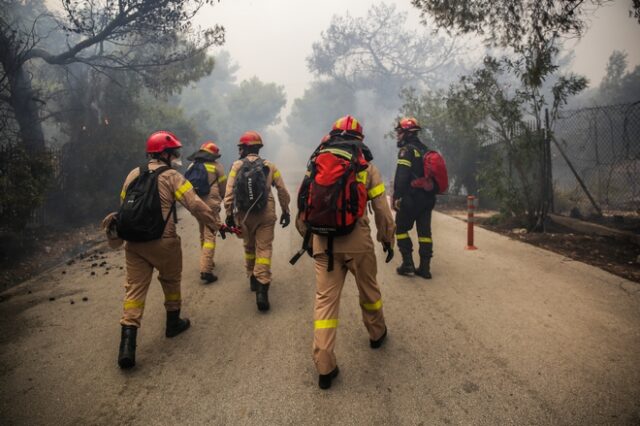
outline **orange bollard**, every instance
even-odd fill
[[[464,248],[467,250],[477,250],[477,248],[474,244],[474,217],[475,203],[474,205],[475,198],[473,195],[469,195],[467,198],[468,217],[467,224],[467,246]]]

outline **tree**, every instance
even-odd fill
[[[528,50],[535,46],[544,47],[548,41],[563,36],[580,37],[585,29],[587,16],[593,9],[613,0],[577,0],[573,1],[559,0],[474,0],[460,1],[438,0],[412,0],[411,3],[420,10],[424,22],[433,17],[437,26],[453,32],[465,34],[472,33],[485,37],[487,44],[513,48],[518,53]]]
[[[337,81],[354,91],[365,89],[374,89],[381,100],[389,99],[395,101],[401,89],[409,85],[440,85],[447,80],[446,75],[459,66],[457,59],[461,52],[454,39],[426,31],[418,32],[406,29],[407,14],[397,11],[396,6],[382,3],[370,8],[365,19],[353,17],[347,13],[345,16],[334,16],[328,29],[322,32],[321,41],[313,44],[312,53],[307,59],[309,69],[320,77],[328,77]]]
[[[0,60],[3,70],[2,81],[6,80],[8,95],[3,100],[9,103],[18,126],[20,139],[28,151],[37,152],[44,150],[45,144],[40,117],[42,106],[38,101],[37,92],[32,85],[30,70],[32,62],[39,59],[50,65],[67,66],[74,63],[86,64],[99,71],[112,70],[130,70],[143,76],[146,83],[162,67],[181,62],[198,54],[211,45],[224,43],[224,29],[219,26],[203,31],[194,28],[190,21],[203,5],[212,4],[214,0],[61,0],[63,15],[40,15],[30,21],[21,20],[14,12],[22,10],[22,0],[5,0],[6,5],[0,10]],[[63,30],[69,38],[63,50],[45,47],[48,34],[57,28]],[[48,32],[38,23],[40,19],[48,22]],[[27,1],[27,7],[34,1]]]
[[[262,132],[269,126],[279,122],[279,115],[286,102],[286,96],[283,86],[262,82],[256,77],[237,83],[236,74],[239,68],[232,60],[228,52],[223,51],[216,56],[216,66],[213,72],[182,91],[174,100],[196,124],[202,138],[213,139],[222,147],[223,151],[234,150],[239,136],[245,131],[251,129]]]

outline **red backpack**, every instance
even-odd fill
[[[309,161],[308,168],[309,172],[302,182],[298,195],[298,202],[299,214],[307,227],[307,231],[303,244],[303,248],[290,261],[293,265],[307,249],[311,233],[328,237],[329,270],[333,269],[333,237],[346,235],[352,232],[358,219],[364,215],[367,201],[366,178],[362,179],[362,173],[369,166],[360,149],[352,145],[344,144],[337,145],[323,146],[314,153]]]
[[[448,175],[445,160],[439,152],[435,151],[427,151],[423,157],[424,176],[416,179],[411,182],[411,186],[415,188],[421,188],[427,191],[432,191],[434,188],[434,181],[436,184],[438,194],[444,194],[448,189]]]

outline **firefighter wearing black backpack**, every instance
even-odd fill
[[[226,177],[223,165],[217,161],[221,156],[218,146],[212,141],[207,141],[201,145],[199,150],[187,158],[192,162],[185,174],[186,178],[192,183],[197,194],[212,210],[218,222],[219,220],[222,200],[225,194],[226,186]],[[214,259],[216,243],[216,234],[202,222],[199,222],[201,248],[200,267],[200,278],[206,283],[216,282],[218,278],[213,272],[215,265]]]
[[[289,204],[290,197],[280,172],[273,163],[260,157],[259,152],[263,145],[262,137],[255,131],[247,131],[240,137],[238,145],[240,159],[234,162],[229,173],[224,201],[227,225],[231,227],[239,226],[244,242],[244,252],[246,269],[251,291],[255,291],[258,310],[265,311],[270,309],[268,294],[270,284],[272,280],[271,269],[272,248],[276,219],[275,201],[271,189],[272,185],[276,189],[281,210],[280,224],[285,228],[290,222]]]
[[[180,319],[182,255],[180,238],[176,232],[176,201],[183,205],[201,222],[214,231],[222,227],[212,211],[196,194],[191,183],[171,166],[179,162],[181,143],[175,135],[166,131],[159,131],[152,134],[146,142],[146,152],[149,159],[148,164],[131,171],[124,182],[121,193],[121,207],[115,218],[118,236],[125,241],[126,274],[124,307],[121,321],[122,329],[118,361],[121,368],[126,369],[134,366],[137,331],[141,324],[147,294],[154,269],[158,270],[158,279],[161,283],[165,298],[166,320],[166,337],[173,337],[190,327],[189,319]]]
[[[306,250],[312,254],[315,262],[316,290],[314,309],[314,325],[313,358],[319,377],[319,388],[328,389],[339,372],[334,351],[339,317],[340,296],[348,271],[354,275],[358,290],[363,322],[368,332],[371,348],[378,349],[388,335],[383,313],[381,293],[377,280],[377,265],[367,210],[368,201],[373,210],[377,231],[377,239],[387,254],[386,263],[393,259],[394,229],[393,217],[388,203],[382,178],[378,168],[370,162],[373,158],[367,146],[363,144],[362,126],[352,116],[345,116],[335,122],[328,140],[324,139],[309,160],[307,173],[301,185],[298,197],[299,213],[296,222],[297,228],[304,237],[303,249],[290,261],[294,263]]]
[[[398,149],[397,165],[394,182],[393,205],[396,215],[396,236],[399,250],[402,256],[402,264],[397,269],[397,273],[401,275],[415,274],[426,279],[431,279],[430,264],[433,253],[433,245],[431,227],[431,218],[436,199],[437,187],[430,191],[413,187],[412,183],[415,179],[424,175],[423,157],[428,151],[426,145],[418,138],[418,133],[421,129],[416,118],[401,118],[395,129]],[[415,222],[417,228],[420,262],[416,270],[412,257],[413,245],[409,233]]]

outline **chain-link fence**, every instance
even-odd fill
[[[632,104],[603,106],[564,111],[556,121],[553,131],[555,142],[551,144],[552,169],[554,186],[554,209],[557,213],[587,216],[592,213],[601,213],[607,216],[627,216],[640,214],[640,101]]]

